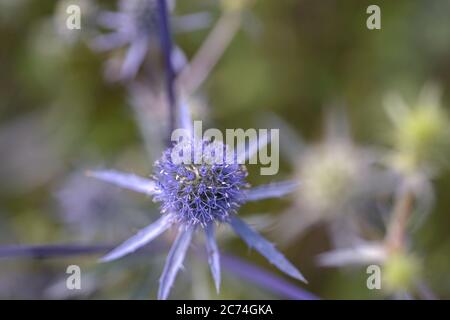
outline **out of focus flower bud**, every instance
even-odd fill
[[[328,145],[324,146],[319,146],[310,150],[305,156],[300,166],[298,173],[299,181],[302,181],[302,186],[300,194],[299,201],[311,211],[324,216],[331,216],[339,213],[354,197],[360,189],[360,185],[364,166],[356,152],[350,146],[340,145]]]
[[[304,146],[301,154],[296,157],[296,180],[301,184],[294,205],[281,219],[279,227],[281,241],[288,242],[292,240],[310,226],[321,222],[330,223],[338,222],[341,218],[352,219],[363,203],[373,195],[381,190],[385,191],[388,186],[385,176],[378,173],[375,166],[378,157],[375,150],[356,146],[352,141],[346,115],[341,110],[332,110],[326,117],[326,130],[324,142],[314,146]]]
[[[421,264],[419,259],[413,255],[401,252],[395,252],[388,256],[383,266],[382,273],[382,286],[386,291],[395,293],[396,292],[408,292],[413,288],[416,281],[420,277]]]
[[[447,164],[448,153],[450,145],[450,124],[446,114],[440,105],[440,96],[438,90],[434,87],[425,87],[422,91],[416,104],[412,106],[408,106],[398,97],[391,97],[386,100],[386,110],[394,125],[393,140],[395,151],[392,162],[396,168],[405,173],[411,173],[420,171],[431,172]]]

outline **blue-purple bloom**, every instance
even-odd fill
[[[120,77],[121,80],[129,80],[134,78],[143,64],[148,53],[158,53],[159,49],[159,38],[161,26],[161,17],[158,15],[157,0],[120,0],[118,4],[118,11],[109,11],[105,10],[100,12],[97,19],[98,25],[112,31],[109,33],[98,35],[93,41],[91,46],[97,51],[108,51],[128,46],[125,55],[121,64]],[[210,14],[201,12],[179,17],[173,19],[174,27],[175,31],[180,32],[180,31],[187,32],[203,28],[209,25],[210,21]],[[185,60],[184,55],[177,46],[171,53],[173,62],[177,70],[185,64]],[[168,10],[173,11],[175,5],[175,1],[168,1]]]
[[[123,1],[119,2],[119,12],[104,11],[99,14],[98,23],[102,26],[112,30],[110,34],[101,35],[94,39],[93,48],[100,51],[106,51],[119,48],[127,45],[129,46],[125,55],[120,74],[122,79],[133,79],[144,60],[150,48],[151,43],[157,43],[158,31],[158,18],[156,10],[156,1],[152,0],[141,0]]]
[[[160,193],[154,199],[162,203],[161,208],[163,213],[168,212],[174,212],[177,222],[187,225],[198,225],[205,226],[214,222],[226,222],[229,218],[230,214],[235,213],[244,200],[244,191],[248,186],[245,180],[247,173],[245,166],[237,163],[226,164],[224,159],[218,163],[209,163],[208,154],[203,152],[200,164],[175,164],[172,158],[173,149],[169,148],[164,154],[162,158],[156,162],[154,176]],[[222,154],[226,157],[226,147],[221,142],[218,148],[223,150]],[[201,146],[205,148],[212,144],[205,140]]]
[[[115,171],[96,171],[89,174],[94,177],[141,193],[154,196],[154,200],[161,203],[162,216],[155,222],[142,230],[102,258],[102,261],[111,261],[122,257],[147,244],[174,225],[178,226],[178,235],[169,253],[160,281],[160,287],[158,293],[158,299],[166,299],[177,273],[181,267],[194,232],[199,229],[203,229],[205,233],[208,260],[217,291],[220,287],[220,259],[218,247],[215,238],[215,225],[221,223],[228,223],[233,229],[249,246],[253,247],[279,269],[285,273],[301,281],[306,281],[300,272],[269,242],[250,227],[237,216],[237,211],[241,205],[247,202],[268,198],[279,197],[292,192],[297,188],[297,184],[292,182],[282,182],[251,189],[246,181],[247,173],[244,165],[227,161],[209,161],[215,156],[205,151],[206,147],[201,149],[200,162],[194,160],[195,154],[191,153],[192,161],[187,164],[175,162],[171,156],[173,149],[169,148],[156,163],[153,176],[149,179]],[[224,158],[227,154],[226,147],[221,142],[213,142],[215,146],[224,149]],[[209,146],[212,142],[202,141],[201,146]],[[234,160],[240,157],[236,154]]]

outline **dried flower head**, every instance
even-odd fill
[[[450,124],[447,115],[441,107],[440,102],[440,94],[436,87],[426,85],[420,94],[417,103],[412,106],[408,106],[399,96],[392,96],[386,99],[386,109],[391,120],[394,126],[393,137],[393,142],[395,149],[393,157],[393,165],[402,172],[410,173],[420,171],[431,172],[448,163],[448,152],[450,145]]]
[[[303,182],[303,187],[301,191],[299,200],[302,205],[306,207],[308,211],[325,217],[332,216],[344,211],[349,202],[361,191],[361,185],[364,173],[365,165],[358,150],[349,145],[323,145],[309,150],[302,159],[298,174],[299,180]]]
[[[374,165],[377,159],[377,153],[373,150],[355,145],[351,138],[349,125],[343,109],[332,109],[326,115],[326,127],[324,141],[319,144],[308,146],[301,144],[302,153],[291,156],[296,169],[296,180],[300,182],[302,186],[298,191],[294,201],[294,206],[288,210],[279,222],[279,238],[284,242],[289,242],[299,235],[308,227],[314,224],[323,222],[334,224],[343,220],[352,219],[356,210],[372,193],[377,191],[385,181],[378,176]]]

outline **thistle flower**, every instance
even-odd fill
[[[113,31],[107,34],[97,36],[92,43],[93,49],[99,51],[108,51],[129,45],[120,68],[120,79],[130,79],[134,78],[144,61],[147,54],[149,53],[158,55],[159,49],[160,18],[158,15],[157,4],[157,0],[120,0],[118,6],[119,10],[117,12],[105,11],[100,12],[98,16],[98,24]],[[174,29],[177,31],[190,31],[208,26],[210,22],[209,14],[205,13],[197,13],[195,14],[174,18]],[[172,58],[175,70],[177,70],[184,66],[185,60],[184,55],[177,46],[172,52]],[[175,1],[168,1],[169,11],[173,11],[175,5]]]
[[[121,67],[120,76],[123,79],[129,79],[134,77],[144,60],[150,48],[150,44],[154,43],[158,44],[158,35],[159,25],[156,7],[157,5],[155,0],[134,0],[123,1],[119,1],[119,12],[104,11],[99,14],[98,19],[98,23],[102,26],[114,31],[105,35],[101,35],[94,39],[92,46],[95,50],[102,51],[107,51],[129,45]]]
[[[142,230],[106,255],[101,261],[111,261],[122,257],[147,244],[174,225],[178,227],[178,235],[171,248],[161,277],[158,298],[166,299],[177,274],[183,262],[194,232],[201,228],[205,232],[208,260],[217,291],[220,287],[220,260],[218,247],[215,238],[215,225],[226,222],[249,246],[253,247],[279,269],[292,277],[306,282],[301,273],[269,242],[251,228],[237,216],[237,211],[242,204],[262,199],[282,196],[295,190],[298,184],[291,182],[282,182],[251,189],[246,181],[247,172],[244,165],[226,162],[229,153],[225,145],[220,142],[212,142],[205,140],[198,142],[194,139],[176,144],[167,150],[155,164],[154,175],[149,179],[130,174],[113,171],[101,171],[89,172],[90,176],[142,193],[153,196],[154,200],[161,203],[162,217],[155,222]],[[192,152],[186,156],[189,160],[180,164],[172,158],[179,148],[186,150],[182,144],[187,144]],[[250,146],[248,150],[259,150]],[[251,157],[250,151],[245,156]],[[240,159],[239,154],[233,159]]]
[[[402,172],[407,174],[421,172],[429,174],[440,168],[448,163],[448,153],[450,146],[450,123],[447,115],[442,108],[440,102],[440,93],[436,86],[429,85],[424,87],[420,93],[416,104],[412,106],[408,106],[399,96],[391,95],[386,99],[385,106],[388,115],[394,126],[393,135],[393,143],[395,150],[392,157],[392,163],[395,168]]]
[[[340,212],[347,211],[346,208],[359,192],[365,167],[358,154],[358,150],[349,145],[327,144],[311,148],[304,156],[297,174],[304,186],[300,193],[301,202],[307,207],[307,211],[312,211],[326,218],[339,214]]]

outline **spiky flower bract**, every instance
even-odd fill
[[[324,223],[330,226],[339,224],[350,225],[347,221],[353,220],[362,205],[366,204],[372,193],[378,193],[383,187],[384,191],[388,185],[387,179],[379,176],[376,165],[379,155],[375,150],[357,145],[352,139],[350,125],[343,108],[332,108],[325,115],[325,131],[323,141],[313,145],[303,144],[297,148],[302,152],[292,155],[292,161],[296,168],[295,178],[301,182],[302,186],[295,198],[294,206],[283,215],[279,223],[279,238],[286,243],[293,241],[313,224]],[[277,119],[282,127],[288,126],[281,120]],[[330,232],[335,233],[334,228],[330,227]]]
[[[151,67],[157,70],[158,66],[155,62],[159,60],[161,52],[161,44],[162,24],[163,22],[158,12],[158,0],[120,0],[118,3],[118,11],[101,10],[96,18],[99,28],[111,30],[109,33],[101,33],[92,40],[91,47],[96,51],[105,52],[127,47],[126,51],[123,57],[120,61],[115,58],[110,59],[107,66],[108,74],[114,80],[131,80],[135,78],[145,61],[154,62]],[[175,32],[189,32],[206,27],[209,23],[210,18],[208,13],[196,13],[173,18]],[[170,54],[175,69],[178,70],[185,66],[185,57],[181,49],[175,46]],[[173,12],[175,5],[175,1],[167,1],[168,11]],[[119,65],[118,73],[116,76],[116,70]],[[120,56],[120,50],[118,52]]]
[[[159,24],[155,0],[131,0],[123,1],[119,1],[119,11],[115,12],[105,11],[100,13],[98,19],[98,23],[102,26],[114,31],[105,35],[99,35],[94,41],[92,45],[94,49],[101,51],[107,51],[129,45],[129,47],[124,58],[120,73],[121,79],[132,79],[138,71],[151,47],[158,43],[158,32]]]
[[[161,277],[158,298],[166,300],[177,273],[182,265],[194,232],[200,227],[205,233],[208,261],[217,291],[220,287],[220,256],[215,237],[215,224],[220,223],[228,223],[232,228],[249,246],[254,248],[280,270],[294,278],[306,282],[301,273],[268,241],[237,217],[237,209],[246,202],[278,197],[295,191],[299,184],[292,182],[281,182],[255,188],[249,188],[245,180],[247,173],[243,165],[233,160],[246,158],[242,154],[229,153],[225,144],[215,141],[189,139],[178,143],[164,152],[162,158],[155,163],[154,179],[150,180],[131,174],[126,174],[114,171],[100,171],[90,172],[89,175],[131,190],[154,196],[155,201],[161,202],[162,216],[157,220],[120,245],[105,256],[101,261],[111,261],[122,257],[144,246],[174,225],[178,226],[178,235],[171,248]],[[247,158],[252,156],[252,152],[257,152],[258,148],[253,148],[254,141],[246,151]],[[180,162],[179,156],[185,160]]]
[[[205,140],[197,142],[193,140],[187,142],[187,150],[191,150],[188,163],[175,163],[172,158],[172,153],[177,151],[172,148],[165,151],[161,159],[155,163],[154,177],[160,192],[154,199],[161,202],[161,212],[174,212],[177,222],[187,225],[199,225],[204,226],[213,222],[226,222],[229,218],[230,214],[234,214],[243,202],[244,198],[244,190],[248,185],[245,180],[247,173],[245,165],[234,163],[227,163],[227,146],[220,142],[212,142]],[[195,148],[207,149],[213,152],[201,152],[196,164],[194,160]],[[214,159],[216,150],[222,159]]]
[[[429,174],[433,174],[438,170],[448,166],[448,152],[450,149],[450,133],[448,116],[441,104],[441,94],[439,88],[428,83],[421,91],[416,103],[409,105],[399,96],[394,94],[387,97],[385,106],[389,117],[394,126],[393,131],[393,141],[394,151],[392,157],[392,165],[401,172],[407,174],[422,172]]]

